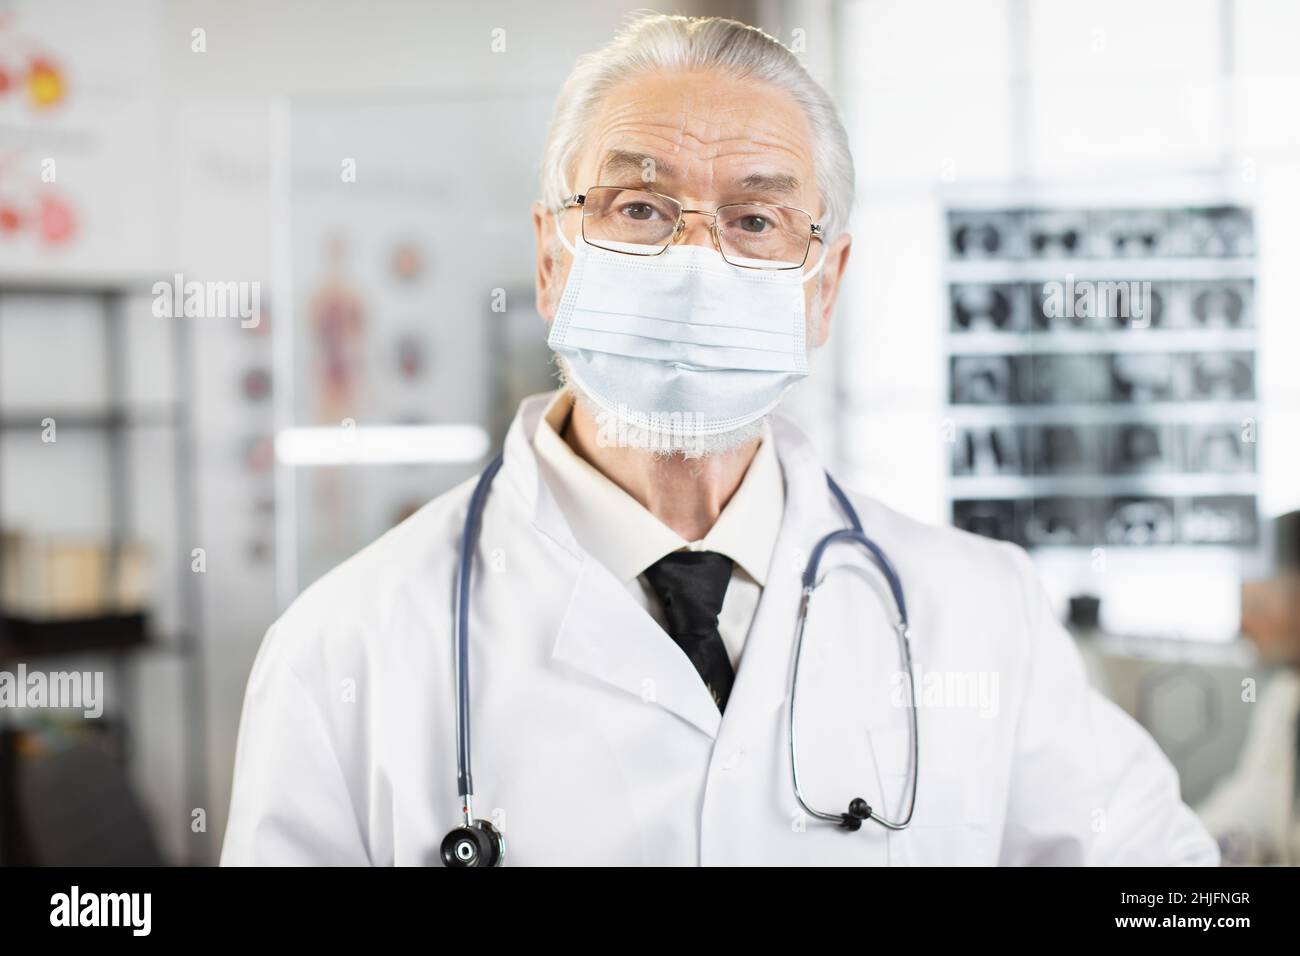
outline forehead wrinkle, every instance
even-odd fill
[[[711,84],[705,95],[693,95],[689,92],[675,91],[675,102],[665,104],[664,97],[639,87],[631,87],[630,96],[625,89],[612,91],[603,103],[603,126],[610,128],[626,123],[667,128],[704,143],[728,136],[727,124],[735,124],[733,138],[749,138],[756,128],[775,126],[778,138],[810,146],[812,131],[802,110],[790,97],[782,96],[774,97],[785,109],[773,108],[776,104],[768,103],[766,108],[745,103],[725,102],[728,91],[725,84],[719,94]],[[760,94],[755,99],[774,99]]]
[[[815,180],[815,163],[811,140],[811,129],[802,110],[795,106],[792,115],[782,109],[761,110],[749,104],[722,103],[688,93],[667,102],[660,96],[634,89],[631,94],[614,92],[601,109],[596,133],[584,163],[602,163],[611,151],[643,152],[664,165],[656,170],[657,178],[690,180],[692,191],[712,191],[718,182],[733,190],[746,188],[744,180],[752,176],[784,176],[795,180],[796,195],[807,195],[803,188]],[[756,164],[747,160],[758,155],[769,161]],[[603,169],[597,164],[591,174],[599,176]]]
[[[722,159],[781,154],[790,158],[796,166],[812,166],[811,157],[792,144],[776,139],[756,136],[752,133],[707,140],[689,131],[650,128],[650,124],[634,123],[605,130],[597,144],[597,157],[603,164],[612,153],[622,152],[646,154],[654,160],[656,152],[662,155],[661,163],[670,167],[678,157],[684,156],[688,162],[695,161],[715,162]],[[775,167],[783,164],[771,163]]]
[[[805,130],[796,129],[787,123],[777,124],[777,129],[765,129],[752,122],[732,122],[692,115],[684,109],[681,114],[673,120],[647,112],[609,117],[603,125],[603,139],[607,140],[616,133],[627,132],[636,135],[658,136],[678,150],[690,142],[700,149],[703,158],[713,158],[733,143],[757,149],[779,149],[799,157],[812,153]],[[737,108],[732,113],[750,117],[755,111],[748,108]]]
[[[689,188],[690,192],[676,197],[685,200],[717,203],[744,197],[745,193],[785,194],[784,201],[805,207],[817,197],[804,191],[812,176],[811,162],[791,149],[762,141],[736,140],[706,144],[698,143],[688,136],[683,140],[652,142],[638,128],[634,142],[626,142],[614,132],[615,142],[602,147],[597,154],[596,180],[590,185],[617,184],[607,180],[605,161],[611,153],[642,154],[655,161],[656,182],[677,188]],[[638,171],[628,168],[627,173],[637,175]],[[808,179],[803,175],[806,164]],[[609,180],[617,178],[611,172]]]

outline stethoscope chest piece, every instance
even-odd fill
[[[500,865],[505,853],[503,836],[492,824],[484,820],[475,820],[469,824],[450,831],[444,838],[441,845],[441,856],[444,866],[453,868],[492,867]]]

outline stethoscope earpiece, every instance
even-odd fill
[[[504,841],[501,833],[485,820],[475,820],[471,824],[459,827],[449,832],[444,838],[441,845],[441,856],[444,866],[453,868],[492,867],[500,865],[504,856]]]

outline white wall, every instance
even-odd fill
[[[1300,425],[1300,386],[1291,367],[1299,345],[1283,285],[1300,244],[1292,211],[1300,207],[1300,81],[1292,41],[1300,30],[1300,8],[1284,0],[1237,0],[1233,81],[1219,78],[1218,3],[1213,0],[1028,4],[1026,83],[1018,83],[1010,26],[1013,0],[804,0],[755,4],[759,23],[785,41],[804,30],[805,60],[843,105],[858,164],[860,195],[850,273],[832,341],[797,407],[824,450],[833,451],[838,408],[844,480],[919,518],[942,522],[947,458],[940,431],[944,396],[941,208],[951,192],[1020,174],[1055,179],[1223,169],[1257,203],[1261,261],[1262,508],[1270,512],[1300,505]],[[271,291],[270,106],[280,97],[537,95],[556,90],[577,53],[599,46],[640,2],[345,2],[207,0],[145,4],[158,81],[143,109],[157,111],[159,137],[133,143],[127,183],[157,198],[134,213],[133,228],[160,238],[148,264],[162,276],[264,281]],[[220,321],[195,324],[193,393],[198,396],[199,540],[209,559],[202,586],[210,790],[207,841],[190,835],[176,753],[181,744],[174,676],[147,661],[138,675],[150,732],[139,779],[164,824],[164,843],[176,858],[213,858],[224,828],[239,707],[251,658],[276,610],[272,564],[249,557],[272,521],[253,506],[270,488],[266,477],[250,477],[241,464],[247,439],[270,428],[270,407],[239,398],[237,371],[269,358],[267,339]],[[98,30],[70,4],[58,3],[69,36]],[[92,531],[101,516],[71,509],[60,515]],[[517,177],[535,179],[536,157],[519,155]],[[493,28],[505,29],[506,52],[490,52]],[[207,53],[191,52],[192,30],[206,32]],[[842,363],[838,388],[828,374],[838,357]],[[673,4],[686,13],[711,5]],[[164,359],[143,361],[161,373]]]
[[[281,98],[313,101],[533,99],[541,104],[538,124],[576,56],[606,42],[626,15],[644,3],[504,0],[481,2],[262,0],[132,0],[129,36],[111,39],[127,27],[75,0],[33,4],[71,58],[106,48],[130,55],[111,83],[80,98],[79,110],[105,109],[126,95],[132,124],[103,123],[113,159],[111,180],[94,186],[111,228],[85,255],[54,264],[54,272],[71,281],[105,270],[154,281],[181,271],[188,279],[262,282],[273,321],[286,310],[272,283],[271,108]],[[265,629],[277,612],[272,558],[260,550],[273,538],[273,516],[258,505],[274,491],[269,474],[250,474],[243,464],[249,442],[271,429],[271,404],[241,398],[240,373],[270,362],[270,338],[231,320],[195,320],[191,393],[197,398],[198,539],[193,543],[166,541],[170,489],[145,481],[135,490],[148,517],[141,530],[153,537],[166,563],[198,546],[206,551],[207,571],[201,577],[208,761],[207,835],[192,835],[180,757],[184,747],[179,680],[172,663],[151,655],[138,659],[135,676],[139,697],[136,781],[154,812],[166,852],[175,860],[214,860],[224,830],[240,705],[247,673]],[[103,504],[76,484],[104,471],[104,451],[88,442],[61,445],[54,478],[25,483],[7,475],[6,519],[22,516],[41,528],[93,534],[104,525]],[[6,393],[27,386],[93,404],[101,391],[95,341],[66,332],[59,362],[18,365],[19,337],[6,352],[3,380]],[[157,397],[171,389],[169,357],[154,348],[162,337],[147,337],[131,350],[141,368],[134,385]],[[538,160],[531,145],[494,158],[492,168],[527,196],[535,194]],[[480,160],[450,139],[444,148],[468,171]],[[530,238],[529,210],[523,202],[514,230]],[[9,326],[25,337],[32,322],[16,318]],[[493,52],[495,30],[504,31],[505,51]],[[147,298],[132,313],[148,325]],[[695,12],[702,3],[674,3],[679,12]],[[194,51],[195,31],[201,29],[206,52]],[[158,584],[169,589],[173,578],[164,567]]]
[[[837,332],[846,355],[844,443],[848,482],[925,521],[947,522],[945,487],[949,449],[943,438],[946,370],[941,358],[946,312],[942,210],[955,198],[1004,193],[1018,182],[1133,203],[1185,200],[1204,188],[1256,207],[1259,271],[1260,508],[1265,516],[1300,506],[1300,393],[1293,367],[1300,337],[1283,290],[1300,246],[1296,167],[1300,159],[1300,112],[1294,109],[1300,69],[1285,40],[1300,29],[1300,8],[1283,0],[1243,0],[1233,4],[1229,31],[1218,0],[1105,0],[1086,4],[1005,0],[844,0],[840,13],[838,92],[855,150],[861,195],[854,226],[855,245]],[[1112,556],[1107,572],[1110,585],[1139,580],[1144,591],[1116,597],[1150,609],[1167,633],[1182,627],[1170,609],[1184,607],[1189,629],[1212,613],[1216,634],[1233,623],[1238,558],[1204,549],[1178,557],[1140,553]],[[1076,563],[1039,558],[1059,605],[1070,592],[1097,584],[1080,578]],[[1213,588],[1201,606],[1183,599],[1193,580]]]
[[[271,273],[270,108],[282,96],[305,98],[317,103],[392,96],[406,102],[425,97],[541,96],[557,90],[576,56],[607,41],[627,13],[644,5],[634,2],[537,4],[519,0],[465,4],[433,4],[411,0],[324,3],[299,0],[270,4],[249,0],[162,4],[161,49],[170,137],[168,193],[172,210],[169,264],[194,276],[263,280],[271,290],[273,323],[277,307]],[[200,398],[202,536],[210,560],[204,590],[208,688],[211,848],[218,849],[227,809],[239,707],[247,672],[264,630],[276,613],[272,564],[249,561],[248,545],[265,528],[249,510],[249,495],[260,486],[243,475],[238,455],[246,436],[269,426],[269,412],[247,407],[237,399],[232,373],[267,346],[245,330],[217,323],[198,328],[196,393]],[[537,157],[522,152],[512,157],[514,180],[537,181]],[[205,29],[208,53],[190,53],[191,29]],[[505,30],[505,52],[491,52],[492,30]],[[526,208],[516,226],[521,233],[532,233]]]

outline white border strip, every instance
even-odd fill
[[[491,442],[485,428],[470,424],[445,425],[379,426],[342,425],[285,428],[275,435],[275,452],[278,463],[290,467],[357,465],[428,464],[457,464],[480,461],[487,453]]]

